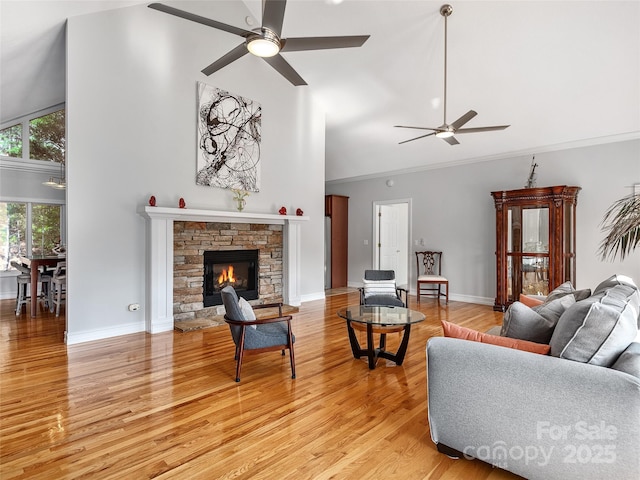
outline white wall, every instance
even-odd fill
[[[444,251],[443,274],[449,277],[453,299],[492,304],[495,297],[495,212],[491,191],[523,188],[527,179],[532,157],[518,157],[392,176],[346,183],[328,182],[327,194],[349,195],[349,284],[360,285],[364,269],[372,267],[372,201],[412,197],[412,244],[422,237],[425,241],[425,247]],[[597,254],[599,244],[603,237],[599,225],[606,209],[617,199],[631,193],[631,186],[640,182],[640,139],[623,142],[549,152],[536,155],[537,186],[572,185],[583,187],[578,196],[576,238],[577,259],[576,287],[593,288],[603,279],[614,273],[627,274],[640,283],[640,251],[636,251],[623,262],[602,262]],[[415,257],[411,251],[411,284],[414,291],[416,275]],[[390,189],[384,182],[393,177],[394,185]],[[369,246],[364,245],[363,239],[369,239]]]
[[[283,205],[289,209],[302,208],[311,219],[303,225],[302,299],[323,296],[324,136],[324,115],[311,99],[309,87],[294,87],[263,61],[249,55],[207,78],[199,71],[239,43],[238,37],[149,9],[144,5],[68,19],[67,35],[68,276],[67,341],[71,343],[144,330],[145,254],[145,221],[135,211],[155,194],[158,206],[176,206],[182,196],[188,207],[219,210],[234,210],[231,191],[195,185],[196,163],[196,81],[201,81],[262,103],[261,190],[247,198],[246,212],[275,213]],[[231,23],[248,15],[242,2],[215,2],[217,18]],[[127,312],[127,305],[134,302],[143,305],[139,312]]]

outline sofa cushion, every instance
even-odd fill
[[[610,277],[602,282],[595,288],[593,293],[594,295],[602,293],[611,288],[618,285],[626,285],[638,290],[638,287],[630,277],[622,275],[615,274]]]
[[[640,305],[640,292],[637,286],[631,278],[627,276],[615,274],[610,277],[602,282],[595,288],[594,293],[595,294],[603,293],[610,288],[617,285],[625,285],[635,289],[636,292],[635,295],[637,301]],[[639,312],[637,325],[640,329],[640,312]]]
[[[609,367],[613,364],[621,353],[627,348],[637,335],[637,321],[640,302],[637,296],[637,289],[627,285],[616,285],[603,292],[576,303],[565,311],[558,322],[550,341],[551,355],[580,362]]]
[[[442,324],[445,337],[450,337],[473,341],[490,344],[521,350],[533,353],[544,354],[548,354],[550,347],[546,345],[528,341],[505,337],[486,334],[442,320]]]
[[[569,307],[575,303],[573,295],[566,295],[555,299],[550,302],[545,302],[537,306],[531,308],[520,302],[515,302],[511,304],[504,316],[503,321],[503,325],[500,334],[502,336],[530,341],[540,343],[548,344],[552,336],[555,327],[562,313]]]
[[[611,368],[620,371],[630,374],[639,379],[640,379],[640,343],[636,342],[632,342],[620,355]]]

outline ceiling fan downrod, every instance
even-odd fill
[[[448,4],[443,4],[440,9],[440,13],[444,18],[445,22],[444,31],[444,95],[443,99],[444,103],[444,108],[443,125],[446,125],[447,111],[446,112],[447,102],[447,19],[453,12],[453,7]]]

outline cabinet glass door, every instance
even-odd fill
[[[506,280],[507,292],[507,298],[509,302],[518,301],[520,293],[542,295],[546,295],[548,291],[549,277],[549,208],[545,206],[541,207],[530,207],[512,206],[507,209],[507,276]]]

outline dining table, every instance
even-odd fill
[[[37,293],[38,287],[39,266],[49,267],[56,266],[58,262],[67,260],[65,255],[37,255],[33,254],[20,256],[20,261],[26,266],[30,268],[31,273],[30,290],[30,311],[31,317],[35,317],[37,314],[37,303],[38,297]]]

